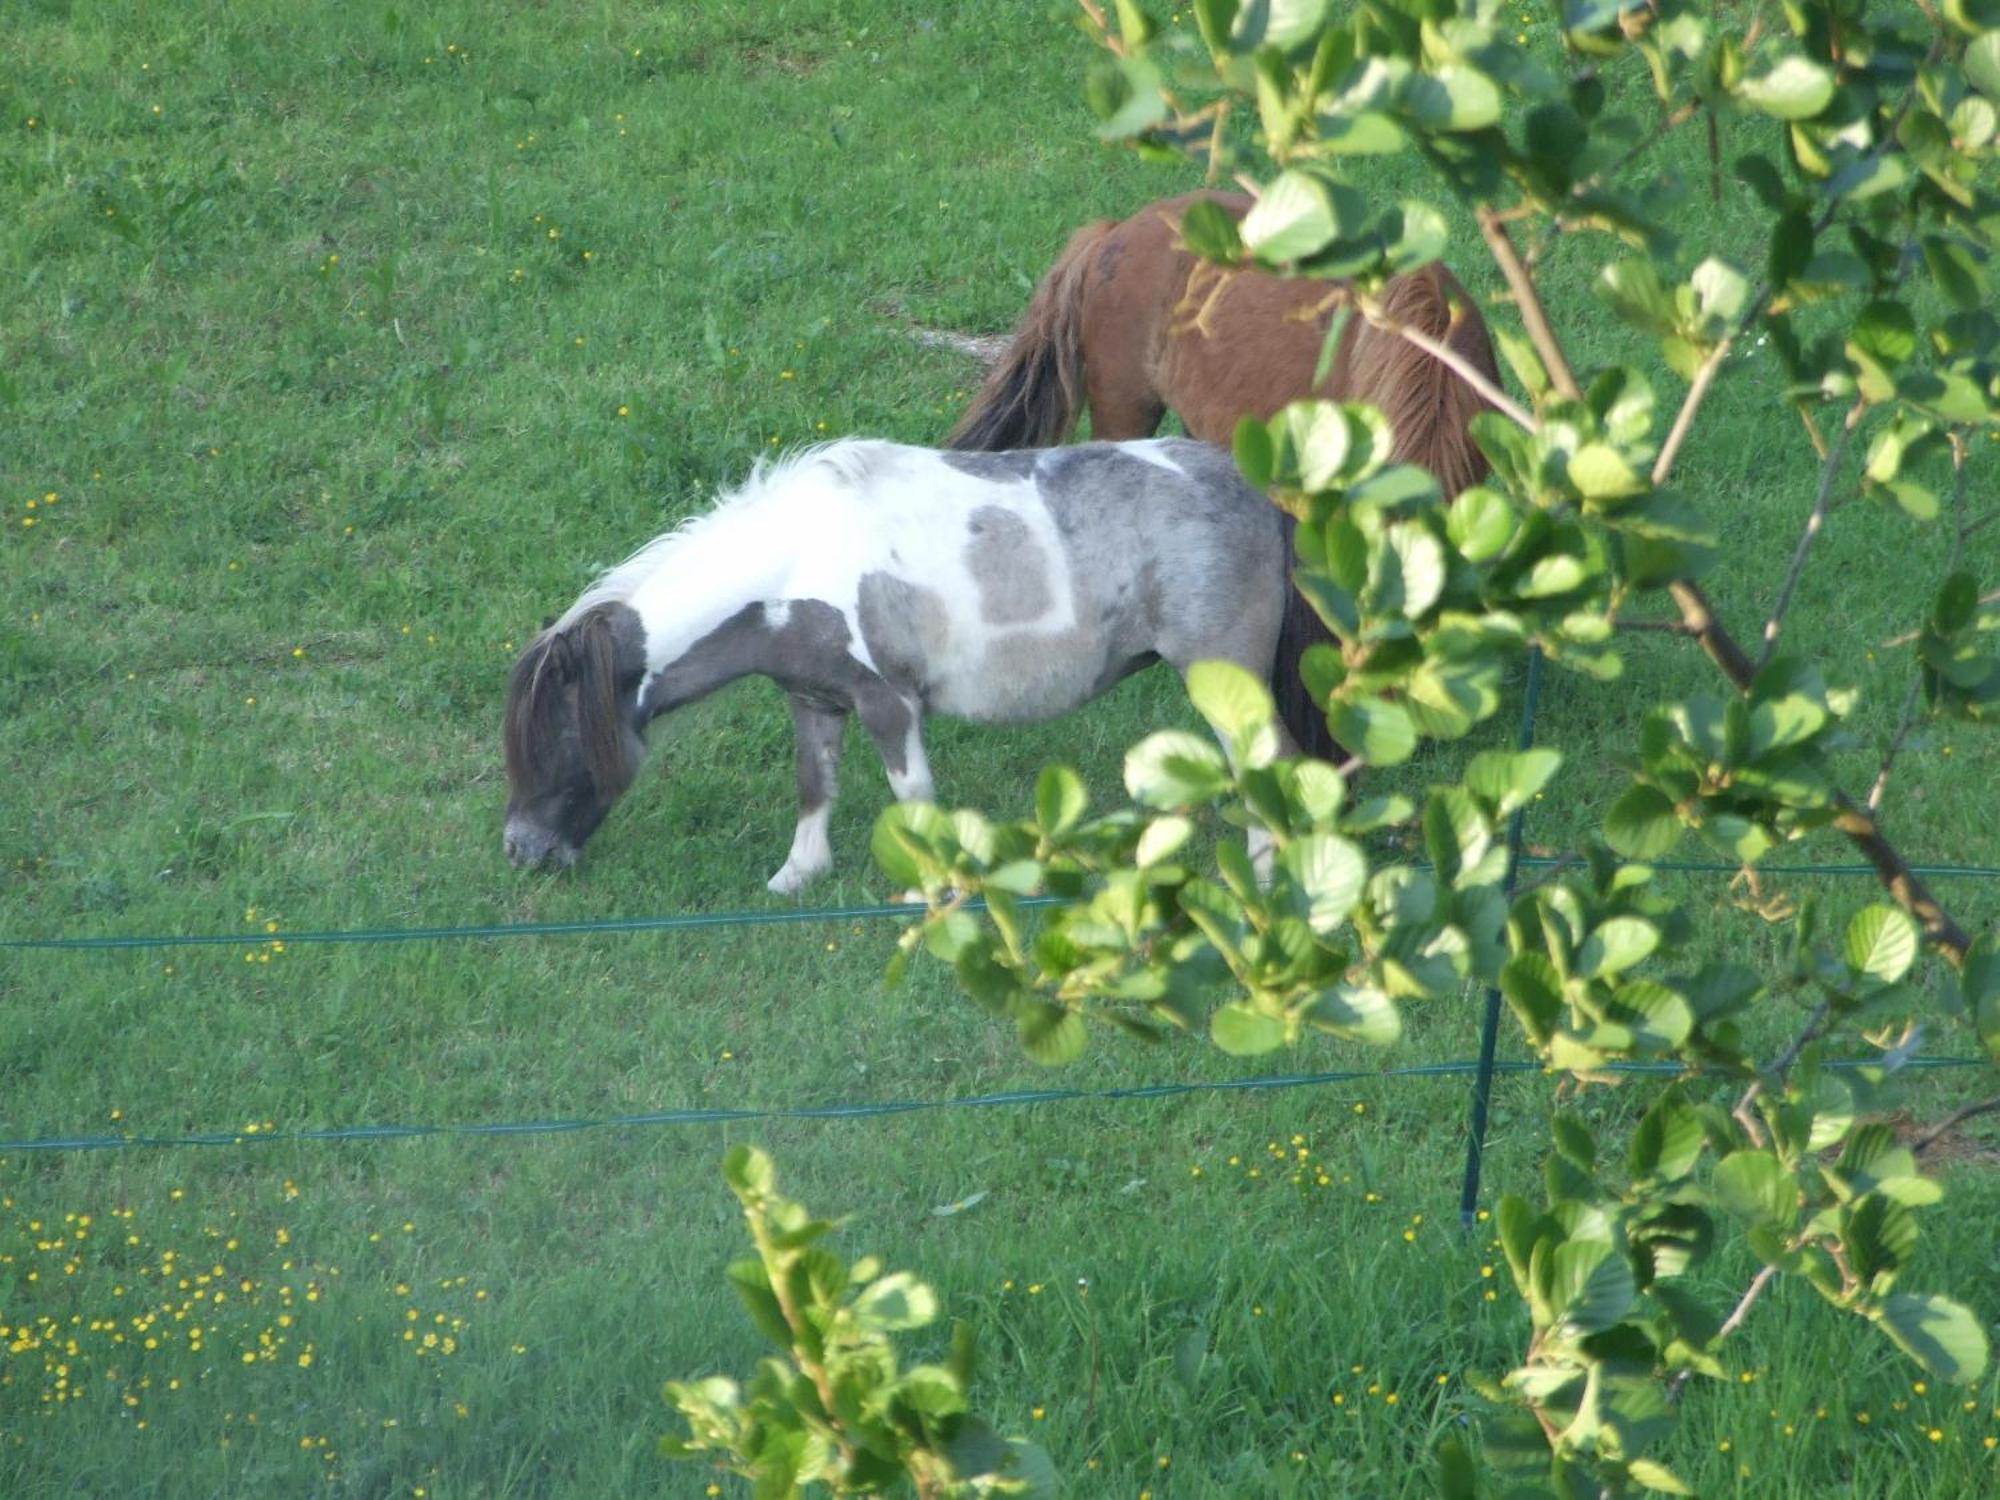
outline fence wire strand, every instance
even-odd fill
[[[362,945],[416,942],[670,932],[703,929],[921,918],[926,909],[918,904],[896,903],[824,907],[749,909],[605,919],[263,932],[0,937],[0,951],[96,952],[178,948],[255,946],[273,935],[291,945]],[[1873,865],[1853,864],[1760,865],[1759,870],[1770,877],[1878,877]],[[1910,866],[1912,874],[1925,879],[2000,878],[2000,867],[1939,864]],[[1663,873],[1737,874],[1741,866],[1724,862],[1650,861],[1647,867]],[[1575,863],[1574,857],[1521,855],[1517,865],[1522,869],[1553,869]],[[1056,905],[1057,897],[1027,897],[1015,903],[1025,909]],[[967,910],[983,910],[983,903],[968,902]]]
[[[1153,1099],[1222,1092],[1260,1092],[1344,1084],[1478,1075],[1483,1065],[1479,1060],[1459,1060],[1378,1070],[1344,1070],[1114,1087],[1094,1090],[1060,1089],[1017,1090],[952,1098],[841,1102],[756,1108],[684,1108],[623,1115],[494,1122],[356,1125],[288,1130],[220,1131],[161,1134],[76,1135],[0,1139],[0,1155],[198,1147],[244,1147],[310,1143],[383,1142],[442,1137],[477,1138],[543,1136],[593,1131],[782,1120],[854,1120],[950,1110]],[[1900,1063],[1902,1069],[1935,1070],[1986,1066],[1982,1058],[1916,1055]],[[1673,1075],[1688,1071],[1677,1064],[1636,1062],[1610,1065],[1609,1071],[1641,1075]],[[1490,1065],[1495,1075],[1551,1072],[1537,1061],[1502,1061]],[[1878,1059],[1838,1059],[1826,1065],[1839,1070],[1888,1065]]]

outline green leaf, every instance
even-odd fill
[[[1987,30],[1966,47],[1963,64],[1966,80],[1989,98],[2000,99],[2000,30]]]
[[[1227,55],[1232,47],[1232,25],[1238,16],[1238,0],[1194,0],[1193,7],[1199,31],[1206,46],[1219,57]]]
[[[1977,1380],[1984,1374],[1990,1352],[1986,1333],[1975,1315],[1956,1301],[1937,1295],[1898,1293],[1887,1298],[1878,1315],[1879,1324],[1893,1341],[1935,1377],[1965,1385]]]
[[[1157,65],[1147,56],[1136,55],[1098,62],[1086,75],[1085,100],[1101,122],[1096,133],[1101,139],[1114,140],[1143,134],[1166,119],[1168,110]]]
[[[1914,964],[1920,947],[1920,933],[1915,921],[1899,908],[1880,903],[1867,906],[1852,919],[1846,933],[1844,955],[1850,968],[1887,984],[1899,982]]]
[[[1211,741],[1185,731],[1165,730],[1149,735],[1127,753],[1124,771],[1125,785],[1134,799],[1150,807],[1172,810],[1208,802],[1228,789],[1233,782],[1222,750]]]
[[[1585,977],[1604,977],[1618,973],[1641,962],[1653,952],[1660,942],[1660,932],[1652,923],[1638,917],[1621,916],[1608,919],[1592,931],[1580,948],[1577,959],[1577,971]]]
[[[1628,497],[1647,489],[1649,482],[1608,442],[1594,441],[1585,444],[1570,457],[1567,468],[1570,483],[1585,500],[1600,500]]]
[[[1712,257],[1703,261],[1692,274],[1689,284],[1695,295],[1698,317],[1705,333],[1712,337],[1718,335],[1737,319],[1749,296],[1749,285],[1743,275],[1725,262]]]
[[[1529,802],[1544,789],[1561,765],[1562,755],[1553,749],[1536,748],[1520,752],[1486,751],[1474,756],[1465,768],[1464,785],[1488,804],[1496,817],[1503,817]]]
[[[725,1181],[738,1196],[746,1202],[768,1196],[775,1188],[775,1170],[771,1157],[759,1148],[749,1145],[738,1145],[731,1148],[725,1156],[722,1169]]]
[[[1183,847],[1194,831],[1194,825],[1189,819],[1176,815],[1169,815],[1151,820],[1134,849],[1133,863],[1142,869],[1164,862]]]
[[[1476,486],[1464,491],[1453,501],[1446,514],[1447,534],[1454,547],[1470,562],[1484,562],[1498,555],[1512,538],[1517,523],[1513,508],[1503,496],[1488,487]]]
[[[1329,724],[1336,739],[1368,764],[1378,767],[1399,764],[1414,751],[1419,737],[1407,709],[1380,697],[1336,701],[1329,710]]]
[[[1696,1491],[1664,1465],[1652,1459],[1636,1458],[1627,1465],[1627,1472],[1634,1481],[1650,1491],[1683,1496],[1695,1495]]]
[[[1400,608],[1406,618],[1417,620],[1433,606],[1442,592],[1447,573],[1443,548],[1429,530],[1417,523],[1409,522],[1389,527],[1386,539],[1398,562],[1402,593]]]
[[[1465,132],[1481,130],[1498,122],[1502,110],[1499,88],[1490,77],[1469,64],[1447,64],[1430,73],[1412,75],[1405,86],[1401,101],[1403,108],[1421,124],[1440,131]]]
[[[770,1285],[769,1274],[760,1259],[746,1259],[731,1263],[725,1270],[725,1277],[733,1287],[752,1322],[765,1337],[782,1349],[790,1347],[793,1341],[792,1330]]]
[[[1347,1039],[1370,1045],[1387,1046],[1401,1036],[1401,1014],[1386,992],[1365,986],[1341,985],[1320,994],[1304,1012],[1303,1020],[1316,1029]]]
[[[1635,782],[1618,798],[1606,815],[1605,840],[1618,853],[1634,860],[1650,860],[1666,855],[1679,841],[1684,829],[1672,799],[1655,786]]]
[[[967,1411],[967,1399],[962,1385],[949,1369],[941,1365],[929,1364],[912,1367],[891,1388],[890,1395],[896,1400],[925,1415],[938,1418],[954,1416]]]
[[[1247,482],[1257,489],[1268,489],[1274,480],[1276,471],[1276,455],[1269,425],[1247,415],[1239,421],[1232,439],[1232,454]]]
[[[1262,1055],[1283,1046],[1286,1039],[1284,1023],[1259,1011],[1243,1001],[1233,1001],[1218,1008],[1210,1024],[1213,1043],[1223,1052],[1238,1056]]]
[[[1239,10],[1234,25],[1236,51],[1248,51],[1267,44],[1284,52],[1318,34],[1325,18],[1328,0],[1255,0]]]
[[[1700,1118],[1675,1086],[1668,1088],[1642,1118],[1633,1136],[1629,1152],[1629,1167],[1634,1178],[1674,1182],[1689,1175],[1699,1158],[1706,1138]]]
[[[1313,174],[1297,169],[1287,169],[1263,189],[1241,223],[1240,232],[1243,245],[1251,254],[1268,263],[1286,263],[1308,258],[1327,246],[1341,230],[1332,196],[1325,182]]]
[[[1223,660],[1205,660],[1191,664],[1186,675],[1186,686],[1194,706],[1222,738],[1232,746],[1239,769],[1268,765],[1277,754],[1276,710],[1267,686],[1239,664]]]
[[[1892,368],[1908,359],[1917,349],[1918,335],[1913,314],[1905,304],[1891,299],[1879,299],[1864,306],[1857,315],[1851,334],[1854,345],[1885,366]]]
[[[1434,1452],[1438,1467],[1437,1492],[1442,1500],[1478,1500],[1477,1467],[1463,1438],[1458,1433],[1446,1431],[1436,1442]]]
[[[1634,258],[1614,263],[1604,267],[1595,289],[1624,320],[1643,331],[1660,335],[1673,334],[1677,325],[1675,309],[1651,261]]]
[[[1549,959],[1543,954],[1531,952],[1516,955],[1503,966],[1500,979],[1500,988],[1533,1044],[1538,1048],[1546,1046],[1560,1020],[1562,1006],[1559,977]]]
[[[1037,781],[1035,796],[1037,820],[1043,832],[1050,837],[1059,837],[1073,828],[1081,819],[1087,807],[1087,792],[1080,776],[1068,766],[1052,764],[1043,769]]]
[[[1606,1240],[1571,1240],[1555,1248],[1550,1293],[1557,1319],[1575,1333],[1588,1333],[1610,1328],[1624,1318],[1636,1295],[1630,1265]]]
[[[1832,100],[1835,90],[1835,78],[1825,66],[1796,53],[1783,59],[1761,77],[1744,81],[1739,94],[1751,107],[1782,120],[1805,120],[1819,115]]]
[[[1456,886],[1462,873],[1478,865],[1492,845],[1493,829],[1474,797],[1462,788],[1435,788],[1426,799],[1422,823],[1426,845],[1441,883]]]
[[[1305,918],[1315,932],[1327,933],[1344,921],[1358,899],[1367,878],[1367,864],[1358,846],[1331,833],[1317,833],[1292,840],[1278,855],[1277,861],[1306,899]]]
[[[1352,435],[1346,418],[1338,404],[1323,400],[1302,400],[1289,403],[1277,415],[1273,424],[1282,428],[1294,456],[1301,488],[1313,493],[1335,486],[1350,456]]]
[[[1932,624],[1939,634],[1950,636],[1965,630],[1973,624],[1979,604],[1977,583],[1971,573],[1960,569],[1947,577],[1940,587],[1932,611]]]
[[[1192,203],[1183,215],[1180,224],[1181,239],[1191,253],[1208,260],[1231,263],[1241,259],[1244,249],[1236,218],[1217,201],[1204,198]]]
[[[1088,1029],[1081,1016],[1063,1006],[1044,1003],[1027,1005],[1017,1019],[1017,1030],[1024,1049],[1035,1062],[1048,1066],[1056,1066],[1073,1062],[1083,1055],[1088,1046]]]
[[[937,1298],[931,1288],[907,1272],[896,1272],[878,1279],[865,1288],[852,1306],[853,1315],[863,1327],[877,1332],[895,1332],[923,1327],[935,1320],[938,1310]]]
[[[1714,1188],[1718,1202],[1729,1212],[1755,1223],[1770,1223],[1789,1229],[1797,1215],[1797,1185],[1775,1156],[1766,1150],[1739,1150],[1727,1156],[1715,1167]]]

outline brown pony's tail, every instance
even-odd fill
[[[1041,281],[1005,352],[994,366],[971,405],[945,442],[948,448],[965,451],[995,451],[1060,444],[1072,431],[1083,403],[1081,315],[1086,275],[1101,240],[1118,222],[1104,219],[1080,228]]]
[[[1394,433],[1392,458],[1424,467],[1436,477],[1447,500],[1485,477],[1489,466],[1469,433],[1469,421],[1491,405],[1450,367],[1400,337],[1356,318],[1349,324],[1336,355],[1330,386],[1340,399],[1376,404],[1389,419]],[[1385,315],[1446,345],[1498,386],[1499,377],[1489,332],[1470,296],[1440,263],[1389,281],[1380,300]],[[1346,752],[1333,740],[1322,708],[1314,702],[1299,672],[1299,659],[1311,645],[1332,643],[1332,634],[1297,589],[1289,590],[1279,640],[1273,692],[1283,721],[1305,755],[1341,760]]]

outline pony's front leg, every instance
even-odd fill
[[[881,755],[890,784],[898,801],[934,801],[934,783],[921,736],[921,705],[882,683],[878,689],[857,695],[857,707],[864,726]],[[898,899],[907,904],[924,905],[927,898],[922,890],[904,891]]]
[[[794,839],[785,865],[768,881],[768,888],[777,894],[795,895],[833,866],[827,827],[836,793],[845,714],[794,694],[791,701],[795,725],[799,813]]]
[[[898,801],[934,801],[935,787],[921,735],[922,705],[893,690],[885,681],[877,689],[858,695],[857,706],[862,723],[881,755],[891,788]]]

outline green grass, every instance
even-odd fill
[[[1005,328],[1071,226],[1186,187],[1193,176],[1096,146],[1079,101],[1087,46],[1052,4],[562,3],[540,6],[17,5],[0,78],[0,329],[0,905],[8,935],[241,931],[234,949],[0,956],[0,1128],[12,1137],[518,1120],[1244,1078],[1265,1071],[1189,1040],[1150,1048],[1113,1037],[1051,1076],[924,964],[901,991],[879,988],[894,929],[885,923],[455,944],[275,948],[286,930],[780,908],[761,888],[790,837],[789,728],[776,690],[750,684],[687,716],[570,877],[518,877],[499,856],[498,700],[513,649],[592,574],[779,445],[850,431],[935,442],[976,374],[905,327]],[[749,1368],[756,1342],[720,1279],[741,1232],[715,1166],[732,1139],[768,1145],[792,1194],[851,1219],[846,1243],[920,1272],[985,1335],[979,1407],[1047,1444],[1078,1495],[1427,1494],[1429,1442],[1472,1406],[1463,1375],[1507,1368],[1525,1332],[1509,1293],[1487,1301],[1488,1239],[1454,1227],[1467,1090],[1448,1079],[804,1122],[385,1143],[7,1155],[0,1167],[0,1494],[696,1495],[707,1479],[654,1457],[664,1378]],[[1710,1494],[1967,1495],[1993,1482],[1996,1390],[1917,1393],[1894,1351],[1790,1289],[1762,1306],[1731,1353],[1754,1396],[1695,1395],[1671,1461]],[[1811,486],[1755,357],[1719,391],[1685,474],[1731,541],[1714,590],[1744,635],[1779,579]],[[1878,643],[1911,624],[1942,537],[1859,509],[1838,513],[1793,613],[1796,644],[1856,663],[1866,697],[1853,769],[1864,781],[1908,664]],[[946,800],[1019,809],[1046,759],[1071,760],[1109,802],[1124,744],[1187,709],[1171,679],[1148,675],[1064,723],[1004,734],[937,725],[931,751]],[[1551,676],[1540,731],[1573,755],[1529,831],[1536,847],[1571,848],[1619,784],[1615,761],[1646,705],[1714,683],[1680,643],[1643,638],[1611,687]],[[1913,749],[1890,802],[1892,831],[1916,857],[1999,864],[1992,742],[1944,730]],[[1958,1169],[1912,1284],[1949,1288],[1995,1316],[1994,1183],[1977,1163]],[[1278,1069],[1397,1066],[1472,1054],[1478,1001],[1420,1009],[1387,1055],[1319,1042]],[[886,790],[857,747],[820,904],[882,900],[865,837]],[[1502,1083],[1488,1187],[1532,1190],[1551,1094],[1539,1079]],[[1580,245],[1551,262],[1550,294],[1587,360],[1632,354],[1589,299]],[[1771,954],[1776,938],[1709,880],[1682,879],[1708,945]],[[1690,216],[1743,256],[1743,214],[1696,200]],[[1934,1115],[1977,1084],[1930,1074],[1908,1102]],[[1991,919],[1992,885],[1943,887],[1968,924]],[[1809,881],[1840,915],[1872,897],[1864,882]],[[1413,165],[1391,161],[1367,180],[1380,193],[1411,191]],[[1297,1135],[1326,1173],[1295,1184]],[[1410,768],[1414,786],[1457,762],[1454,750]],[[1477,743],[1511,742],[1511,708]],[[1718,1305],[1746,1270],[1717,1268]]]

